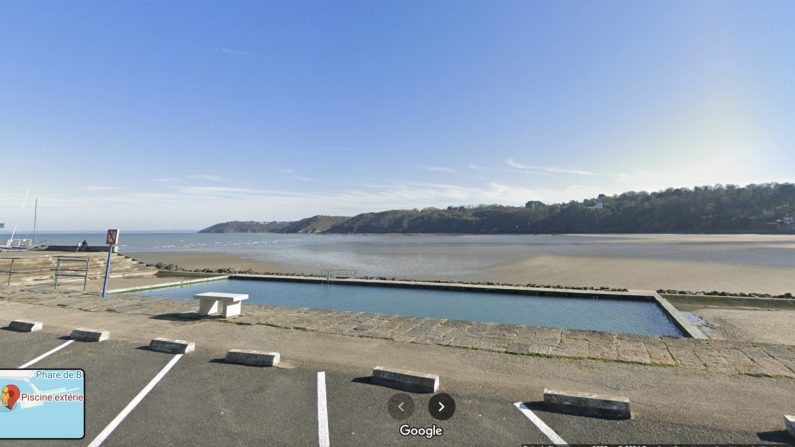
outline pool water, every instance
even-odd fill
[[[675,325],[662,308],[652,301],[644,301],[606,298],[562,297],[427,289],[307,283],[287,281],[229,279],[176,287],[164,288],[133,292],[137,295],[182,299],[191,299],[195,293],[210,292],[245,293],[250,297],[245,303],[377,313],[398,315],[512,324],[543,327],[601,331],[649,335],[684,336],[683,332]]]

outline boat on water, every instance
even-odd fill
[[[33,245],[31,239],[8,239],[5,245],[0,246],[0,252],[10,252],[29,251],[37,249],[38,246]]]

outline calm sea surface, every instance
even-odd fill
[[[393,276],[464,275],[478,272],[493,266],[534,256],[575,256],[614,257],[706,262],[713,263],[795,267],[795,237],[753,236],[739,243],[731,236],[708,236],[706,241],[689,241],[689,236],[566,235],[311,235],[160,233],[121,233],[121,252],[173,251],[188,252],[215,252],[235,255],[254,260],[319,269],[329,267],[357,270],[360,274]],[[56,245],[76,245],[85,238],[92,246],[104,244],[104,234],[89,234],[42,234],[37,236],[37,243]],[[30,237],[23,233],[17,237]]]

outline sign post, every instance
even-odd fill
[[[104,279],[102,293],[102,299],[106,296],[107,287],[110,274],[111,266],[111,262],[114,246],[118,243],[119,229],[108,229],[106,236],[106,245],[109,246]]]

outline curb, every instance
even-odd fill
[[[591,394],[592,393],[580,393],[566,392],[544,389],[544,402],[546,406],[564,413],[579,415],[613,419],[631,419],[632,415],[630,407],[630,402],[628,398],[615,396]]]
[[[435,393],[439,387],[439,376],[437,375],[397,369],[387,369],[377,365],[372,372],[372,382],[377,384],[410,392],[427,393]]]
[[[280,353],[276,352],[268,352],[270,353],[252,350],[240,350],[234,349],[227,352],[224,361],[228,363],[240,364],[254,366],[276,366],[280,361]]]
[[[109,339],[110,335],[110,331],[102,331],[93,329],[81,328],[76,328],[70,333],[70,338],[80,341],[89,342],[99,342],[104,341]]]
[[[19,332],[31,332],[40,331],[43,327],[43,322],[38,322],[23,320],[14,320],[9,324],[8,329]]]
[[[195,350],[195,343],[182,340],[160,338],[156,338],[151,340],[149,345],[149,349],[154,351],[167,353],[180,354],[186,354]]]

